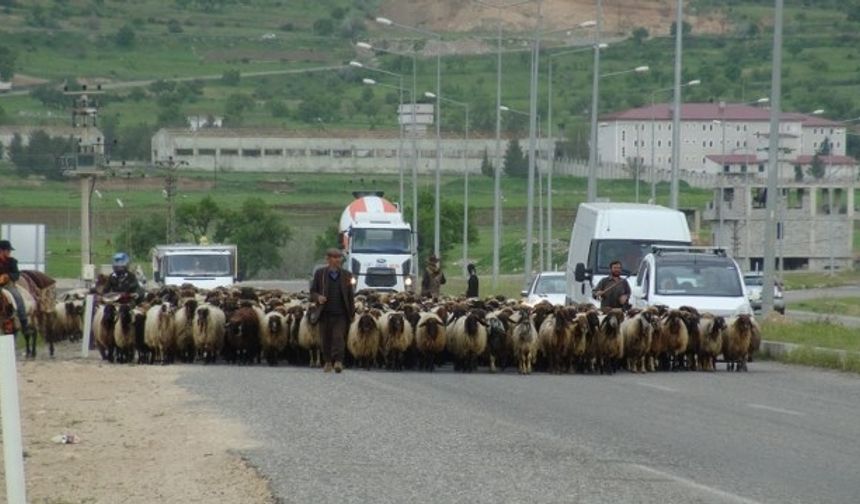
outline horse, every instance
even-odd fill
[[[35,301],[30,293],[23,289],[15,287],[10,288],[17,288],[20,295],[25,306],[25,311],[29,327],[28,331],[23,332],[25,343],[27,357],[35,357],[36,353],[36,328],[34,322]],[[22,323],[17,317],[17,305],[11,293],[7,291],[8,286],[0,291],[0,317],[5,319],[4,328],[4,332],[11,329],[11,332],[17,335],[21,331]]]
[[[37,332],[46,335],[48,328],[49,316],[53,312],[55,303],[55,280],[40,272],[26,270],[21,272],[21,275],[15,286],[19,293],[24,304],[29,330],[24,332],[26,356],[31,359],[36,357]],[[4,331],[8,326],[17,334],[21,327],[21,320],[16,325],[17,306],[11,294],[3,288],[0,298],[0,322],[5,318],[12,321],[3,324]]]

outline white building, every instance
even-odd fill
[[[400,165],[399,150],[402,144],[402,161],[406,170],[411,170],[412,141],[406,137],[401,143],[397,131],[374,131],[288,130],[204,128],[196,131],[177,129],[160,129],[151,139],[151,161],[155,163],[172,158],[190,169],[228,171],[397,173]],[[466,166],[471,173],[479,173],[485,149],[492,161],[495,155],[495,138],[470,138],[467,150],[463,136],[445,136],[441,139],[442,171],[463,173]],[[435,135],[417,139],[419,173],[435,171],[436,149]],[[501,146],[503,154],[509,140],[503,139]]]
[[[770,110],[743,104],[709,103],[689,103],[682,106],[681,117],[681,169],[694,172],[725,173],[734,169],[739,170],[741,165],[754,165],[754,170],[759,170],[759,165],[766,165],[770,126]],[[623,164],[638,158],[644,166],[654,166],[658,169],[670,169],[672,162],[672,110],[670,104],[658,104],[615,113],[602,117],[599,132],[598,151],[601,162]],[[814,155],[826,138],[830,142],[833,156],[846,156],[846,127],[838,123],[812,115],[784,112],[780,126],[781,145],[787,160]],[[734,160],[735,155],[754,156],[761,162],[749,163],[748,157],[737,163],[729,163],[729,169],[713,156],[730,156],[724,159]]]

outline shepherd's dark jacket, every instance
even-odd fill
[[[355,313],[354,290],[351,282],[352,274],[341,267],[338,280],[341,282],[341,292],[343,296],[343,304],[347,311],[347,313],[350,317]],[[317,269],[314,274],[310,290],[310,297],[312,302],[316,303],[319,295],[325,295],[326,289],[324,282],[332,281],[328,276],[328,267],[324,266]]]

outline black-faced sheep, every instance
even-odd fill
[[[651,347],[652,340],[655,330],[656,313],[650,311],[642,311],[629,318],[625,319],[621,326],[621,331],[624,342],[624,353],[628,370],[635,373],[644,373],[646,370],[646,356]]]
[[[618,309],[611,309],[601,320],[598,335],[598,367],[601,373],[614,374],[617,365],[624,356],[624,340],[621,333],[621,326],[624,320],[624,314],[622,310]]]
[[[306,309],[299,322],[297,338],[298,344],[300,348],[308,352],[309,355],[310,367],[321,367],[321,340],[319,324],[311,324],[307,315]]]
[[[750,353],[751,343],[755,329],[755,323],[751,316],[744,314],[733,318],[727,321],[727,327],[724,333],[723,340],[722,350],[724,358],[727,364],[727,370],[732,371],[747,371],[747,361]]]
[[[724,332],[726,328],[726,322],[724,318],[720,316],[715,316],[709,313],[703,313],[699,323],[699,332],[701,336],[701,341],[698,351],[698,362],[701,370],[706,371],[714,371],[715,367],[714,363],[717,356],[722,352],[722,341]]]
[[[263,356],[268,364],[271,366],[277,365],[279,356],[287,347],[289,341],[287,317],[277,309],[265,314],[260,330],[260,343]]]
[[[247,364],[252,364],[259,361],[260,353],[260,334],[262,322],[264,315],[261,309],[251,305],[249,301],[245,303],[231,314],[227,323],[223,353],[226,361],[230,363]]]
[[[175,335],[176,353],[180,361],[187,363],[193,362],[198,351],[195,347],[195,339],[193,335],[194,319],[198,305],[197,300],[193,297],[180,299],[178,307],[175,312],[174,327]]]
[[[158,305],[152,306],[147,312],[144,333],[144,339],[147,345],[154,350],[155,358],[159,359],[163,364],[168,364],[173,362],[177,351],[176,342],[176,336],[174,328],[174,307],[169,303],[165,301]]]
[[[664,369],[670,369],[677,370],[680,366],[679,356],[683,355],[686,351],[689,341],[689,335],[683,313],[678,310],[670,310],[661,318],[660,325],[660,333],[665,344],[663,365]]]
[[[120,363],[131,363],[133,359],[135,347],[135,337],[134,310],[133,306],[127,303],[124,303],[119,305],[113,331],[116,356],[116,360]]]
[[[96,310],[93,319],[92,326],[92,330],[97,348],[103,360],[114,362],[115,341],[114,340],[114,327],[117,315],[117,307],[113,304],[102,304]]]
[[[376,310],[371,309],[356,315],[349,327],[346,344],[347,348],[358,366],[369,370],[371,366],[375,366],[376,357],[380,350],[381,333],[379,323],[379,317],[382,315]]]
[[[192,329],[192,335],[195,347],[200,355],[204,363],[214,363],[224,347],[226,317],[223,311],[219,308],[208,303],[204,303],[197,308],[194,317],[194,323]]]
[[[421,314],[416,329],[416,345],[419,355],[420,362],[419,367],[424,370],[433,371],[435,367],[435,360],[438,355],[445,350],[447,342],[447,329],[441,318],[437,314],[426,312]]]
[[[533,366],[538,354],[539,342],[538,332],[534,325],[527,309],[521,308],[512,315],[510,319],[510,328],[509,332],[511,339],[510,347],[512,354],[518,365],[518,370],[520,374],[531,374]]]
[[[386,366],[388,370],[402,371],[406,353],[413,343],[414,337],[411,325],[402,312],[385,312],[379,320],[381,331],[381,352]]]
[[[541,351],[548,361],[550,373],[558,374],[564,371],[565,367],[565,361],[567,361],[572,338],[573,326],[567,318],[564,307],[556,307],[553,313],[548,315],[544,318],[539,330],[539,338]],[[522,364],[519,371],[523,373]]]
[[[465,316],[456,319],[451,328],[448,340],[448,349],[455,360],[455,370],[471,372],[477,369],[477,358],[486,351],[487,337],[485,314],[482,310],[472,310]]]

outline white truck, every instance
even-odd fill
[[[368,289],[377,291],[398,292],[412,290],[414,283],[414,239],[411,226],[405,222],[399,208],[384,198],[382,192],[353,192],[354,199],[342,213],[339,223],[339,237],[345,253],[344,267],[352,272],[356,290]]]
[[[592,290],[609,272],[609,263],[617,259],[622,262],[623,274],[629,276],[628,281],[632,285],[636,282],[635,274],[643,257],[652,251],[653,245],[672,245],[691,246],[691,237],[686,218],[682,212],[657,205],[622,203],[583,203],[578,208],[571,236],[566,272],[567,302],[598,304],[592,297]]]
[[[237,249],[235,245],[226,245],[216,244],[210,245],[176,244],[156,246],[151,252],[153,275],[155,282],[165,285],[179,286],[187,283],[201,289],[209,289],[233,285],[238,279],[238,268]]]

